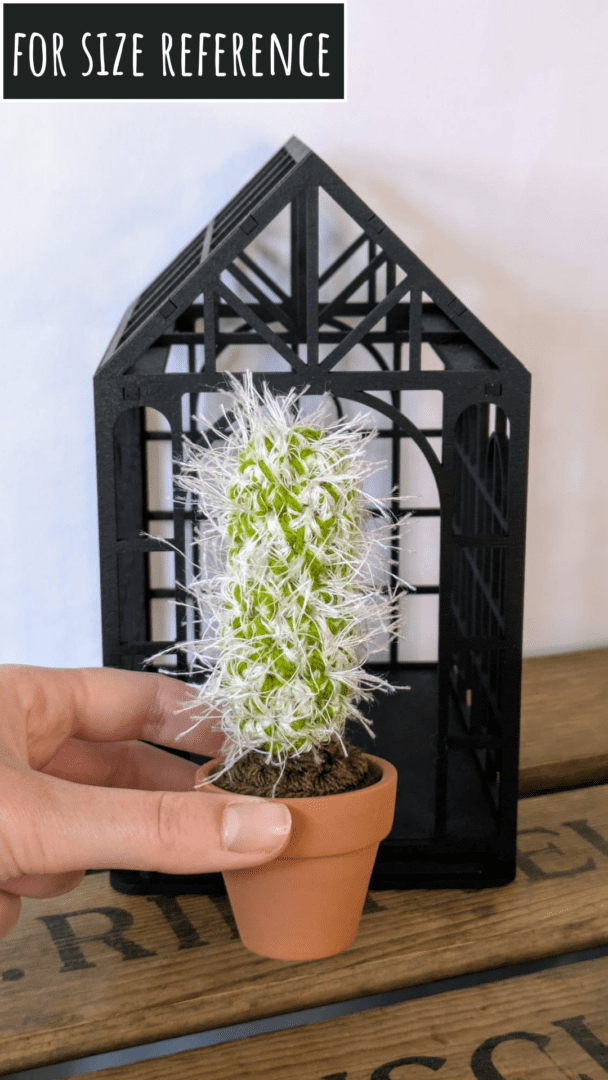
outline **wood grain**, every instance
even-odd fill
[[[523,665],[520,769],[520,795],[528,795],[556,789],[606,782],[608,778],[608,648],[525,660]]]
[[[503,1080],[522,1077],[532,1080],[605,1076],[608,1067],[608,957],[548,971],[372,1010],[295,1029],[249,1038],[97,1072],[94,1080],[164,1080],[175,1075],[184,1080],[248,1080],[394,1080],[436,1075],[442,1080]]]
[[[106,875],[89,875],[75,893],[45,901],[26,901],[18,928],[0,944],[0,1070],[6,1072],[415,985],[462,974],[608,944],[608,787],[600,786],[525,799],[520,805],[520,870],[515,882],[503,888],[477,892],[451,891],[376,892],[370,895],[354,945],[337,957],[306,963],[283,963],[248,954],[235,935],[226,901],[187,895],[163,915],[153,898],[121,896],[110,889]]]

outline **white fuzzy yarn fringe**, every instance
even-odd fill
[[[363,482],[380,468],[366,460],[365,448],[375,435],[363,413],[350,420],[325,421],[328,394],[309,416],[301,416],[299,404],[305,390],[276,399],[266,385],[259,394],[249,372],[242,383],[231,376],[232,407],[219,424],[208,428],[209,446],[200,446],[185,438],[180,483],[202,515],[194,538],[202,559],[199,575],[187,588],[197,606],[204,631],[201,639],[179,646],[195,656],[195,668],[207,677],[198,690],[196,719],[183,736],[210,715],[220,716],[214,726],[226,735],[224,773],[249,750],[260,753],[283,769],[288,758],[319,747],[334,736],[342,743],[346,719],[356,718],[374,738],[371,726],[357,706],[378,691],[394,691],[390,682],[363,669],[364,662],[378,650],[378,638],[399,629],[398,591],[374,583],[390,540],[391,519],[383,502],[363,493]]]

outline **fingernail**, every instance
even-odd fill
[[[238,804],[229,804],[223,812],[221,831],[223,846],[228,850],[240,853],[262,851],[271,852],[281,847],[291,828],[291,816],[287,807],[282,803],[269,800],[256,805]]]

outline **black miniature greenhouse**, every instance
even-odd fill
[[[197,510],[174,486],[184,433],[195,441],[205,436],[201,413],[215,421],[228,401],[226,375],[251,370],[276,393],[307,387],[304,404],[329,391],[337,415],[367,412],[378,433],[370,446],[379,465],[373,495],[398,492],[415,498],[393,503],[392,543],[386,566],[387,587],[395,573],[416,587],[403,593],[404,628],[369,665],[408,689],[383,697],[369,709],[377,736],[373,742],[359,724],[346,732],[353,742],[394,762],[400,775],[394,829],[380,847],[371,887],[498,885],[514,876],[530,376],[519,362],[315,153],[293,137],[237,194],[130,306],[96,372],[95,383],[104,665],[121,668],[170,670],[186,681],[192,677],[187,649],[151,661],[161,650],[196,637],[197,619],[184,588],[198,568],[192,539]]]

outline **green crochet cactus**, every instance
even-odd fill
[[[395,595],[384,593],[370,581],[370,562],[380,537],[366,528],[369,514],[364,502],[363,481],[371,471],[363,450],[374,432],[364,431],[362,418],[321,427],[319,409],[304,422],[297,407],[301,396],[292,392],[284,399],[275,399],[266,388],[258,395],[249,375],[242,384],[232,379],[233,408],[229,434],[205,448],[187,443],[181,485],[194,493],[204,514],[197,540],[208,559],[201,575],[191,588],[209,630],[203,640],[189,645],[209,675],[200,692],[201,715],[217,709],[230,744],[225,770],[250,749],[278,763],[342,735],[347,718],[356,717],[371,731],[356,703],[369,697],[374,688],[390,689],[386,682],[361,668],[379,631],[394,625]],[[379,503],[374,504],[378,515],[386,515]]]
[[[346,719],[351,689],[342,677],[358,665],[353,643],[357,630],[356,612],[344,610],[344,602],[356,597],[351,571],[360,529],[361,500],[345,454],[318,430],[300,424],[274,442],[262,430],[254,435],[238,457],[237,475],[228,492],[233,508],[227,529],[231,540],[227,568],[232,580],[222,643],[228,655],[225,667],[225,686],[234,689],[241,699],[235,717],[241,731],[255,739],[266,751],[309,749],[317,743],[320,724],[335,730]]]

